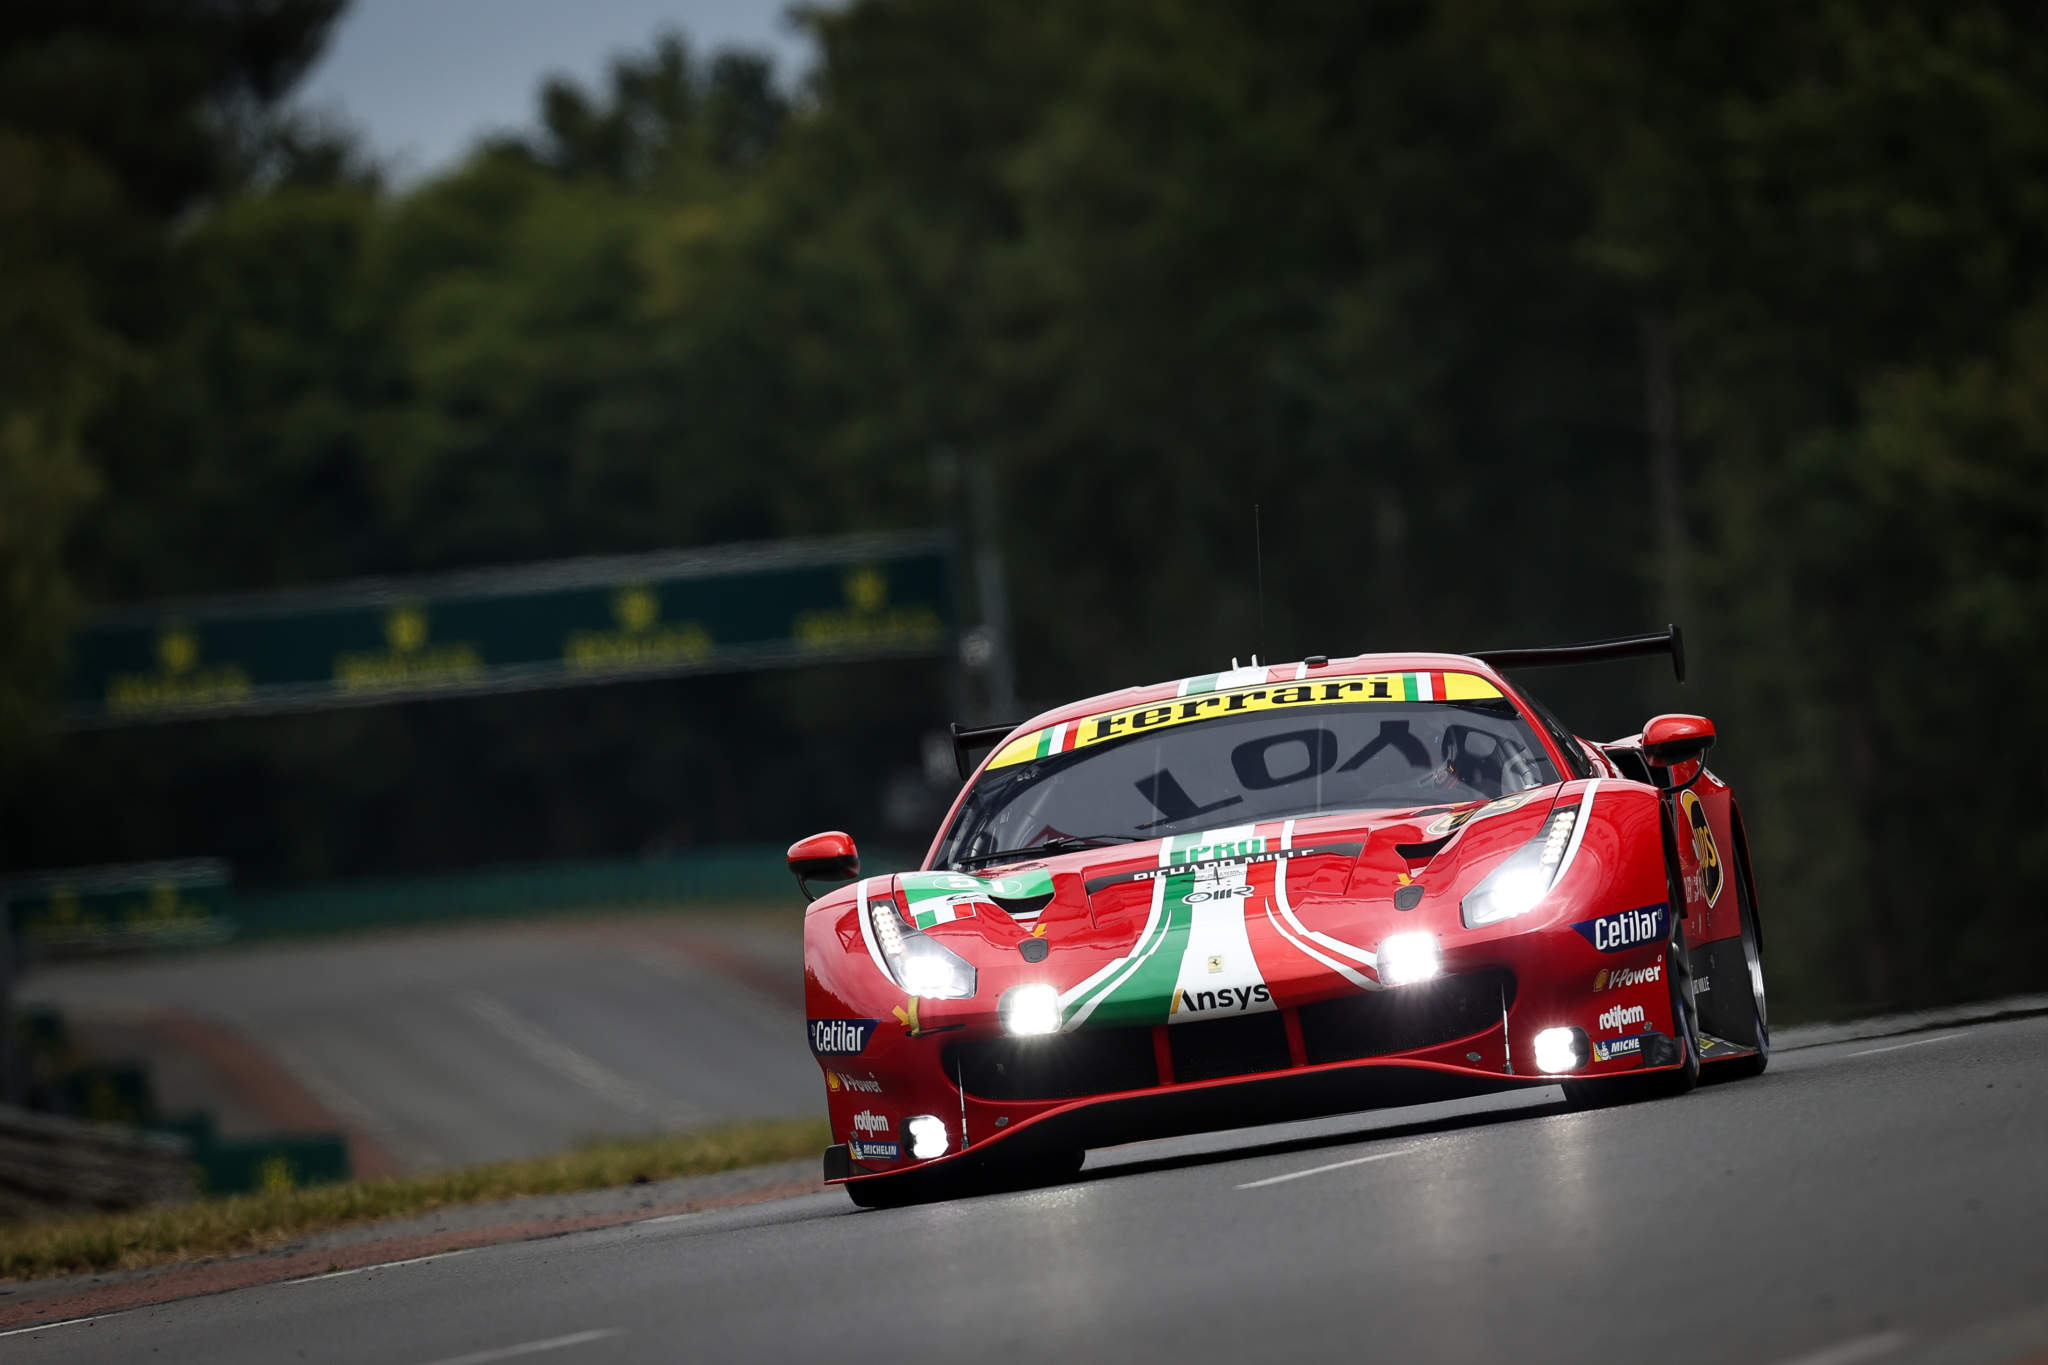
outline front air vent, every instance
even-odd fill
[[[947,1047],[943,1064],[969,1094],[989,1100],[1056,1100],[1153,1087],[1158,1084],[1157,1065],[1149,1028],[1124,1028],[1039,1037],[970,1040]]]
[[[1516,991],[1512,974],[1502,970],[1446,976],[1427,983],[1341,997],[1304,1006],[1299,1011],[1307,1060],[1312,1065],[1407,1052],[1448,1042],[1501,1027],[1505,1003],[1511,1005]]]

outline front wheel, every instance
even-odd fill
[[[1761,939],[1753,898],[1750,893],[1750,868],[1742,840],[1738,837],[1735,850],[1737,862],[1734,879],[1740,923],[1740,938],[1744,970],[1742,979],[1748,998],[1749,1037],[1736,1040],[1747,1043],[1755,1049],[1753,1053],[1715,1064],[1717,1076],[1738,1079],[1760,1075],[1767,1069],[1770,1056],[1770,1035],[1763,967],[1761,960]]]

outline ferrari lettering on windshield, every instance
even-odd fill
[[[1574,923],[1571,927],[1589,941],[1596,950],[1603,952],[1618,952],[1660,941],[1666,937],[1669,925],[1667,904],[1660,904],[1627,910]]]
[[[1476,675],[1451,670],[1369,675],[1290,685],[1273,685],[1214,692],[1156,704],[1140,706],[1060,724],[1017,737],[992,756],[987,766],[993,770],[1101,742],[1219,716],[1294,707],[1361,702],[1449,702],[1499,699],[1501,692],[1492,682]]]

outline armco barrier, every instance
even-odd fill
[[[46,961],[95,953],[195,947],[232,940],[263,940],[467,920],[635,908],[691,909],[754,904],[786,904],[794,917],[802,903],[778,845],[726,846],[642,859],[510,865],[462,873],[400,879],[365,879],[270,890],[220,886],[175,936],[141,935],[128,917],[75,910],[54,923],[40,917],[43,903],[20,900],[10,907],[16,931],[32,959]],[[876,848],[863,861],[877,870],[916,866],[916,856]]]
[[[783,847],[762,845],[726,848],[629,861],[534,864],[427,878],[353,881],[280,891],[234,893],[227,904],[238,940],[265,939],[440,922],[596,910],[668,907],[686,909],[752,904],[787,904],[793,918],[800,914],[801,899],[785,865]],[[876,868],[916,866],[916,857],[879,849],[863,860]]]

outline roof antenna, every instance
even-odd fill
[[[1255,645],[1263,646],[1264,619],[1263,606],[1263,568],[1262,545],[1261,506],[1255,501],[1254,508],[1255,542],[1255,571],[1257,586],[1257,632],[1255,638]],[[1254,663],[1257,661],[1255,650]]]

